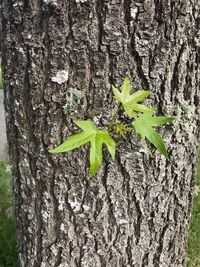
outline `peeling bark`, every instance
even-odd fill
[[[70,0],[66,1],[50,0],[2,0],[3,46],[3,65],[5,84],[5,103],[8,139],[13,170],[14,190],[18,235],[18,242],[21,266],[28,267],[115,267],[141,267],[145,266],[168,267],[184,266],[185,248],[194,186],[195,166],[199,137],[199,40],[199,2],[195,0],[134,1],[130,0]],[[86,147],[65,154],[51,155],[47,150],[59,144],[69,135],[75,131],[72,121],[78,118],[91,118],[101,126],[105,124],[116,106],[111,89],[111,83],[120,85],[125,76],[129,76],[133,84],[133,90],[144,88],[151,90],[152,96],[149,104],[158,104],[158,114],[166,114],[178,116],[174,126],[166,126],[161,130],[169,150],[170,160],[166,160],[156,152],[151,159],[144,153],[138,139],[133,137],[119,143],[116,162],[112,162],[107,153],[104,163],[96,177],[89,178],[88,148]]]

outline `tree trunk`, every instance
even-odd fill
[[[195,0],[160,1],[106,0],[3,0],[3,62],[5,85],[5,101],[7,128],[11,159],[13,166],[14,193],[17,223],[19,251],[21,266],[30,267],[133,267],[152,266],[163,267],[184,266],[185,251],[194,184],[195,166],[199,137],[199,53],[198,18],[200,3]],[[88,146],[63,154],[49,154],[48,149],[58,145],[77,129],[73,126],[73,119],[92,119],[100,126],[104,125],[117,105],[112,95],[111,84],[120,85],[126,75],[132,80],[133,90],[145,88],[152,91],[150,104],[158,104],[158,115],[165,114],[177,116],[175,123],[171,126],[163,127],[161,131],[168,147],[170,159],[166,160],[156,152],[152,158],[145,154],[138,138],[133,136],[126,141],[120,141],[117,150],[117,160],[113,162],[107,154],[99,173],[94,177],[89,177]]]

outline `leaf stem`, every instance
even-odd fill
[[[119,112],[123,107],[124,106],[120,105],[115,112],[110,121],[107,127],[107,129],[108,131],[112,129],[116,122],[116,118],[117,118]]]

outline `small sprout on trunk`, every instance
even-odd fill
[[[142,143],[148,154],[152,156],[152,153],[147,144],[150,143],[162,154],[168,159],[168,153],[164,143],[164,141],[160,134],[153,128],[171,122],[175,119],[174,117],[154,116],[155,111],[155,107],[148,107],[141,103],[150,95],[150,91],[142,90],[137,91],[131,95],[131,85],[130,81],[126,76],[120,91],[114,86],[112,86],[113,92],[116,99],[119,103],[119,106],[109,122],[107,128],[102,129],[98,129],[92,121],[88,120],[78,120],[74,122],[78,127],[82,129],[82,132],[69,136],[65,142],[57,147],[48,151],[51,153],[58,153],[67,152],[77,148],[89,142],[90,144],[90,175],[93,176],[97,173],[103,161],[103,155],[102,150],[104,145],[106,146],[113,160],[115,159],[116,147],[116,143],[114,139],[115,135],[119,134],[125,141],[127,132],[136,132],[140,137]],[[119,118],[129,118],[119,123],[118,120]],[[81,93],[80,96],[82,98]]]

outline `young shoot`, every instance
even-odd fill
[[[148,107],[142,103],[150,95],[150,91],[143,90],[139,90],[131,94],[132,89],[130,80],[126,77],[124,80],[120,91],[112,84],[112,88],[115,99],[119,102],[118,108],[108,123],[107,127],[103,129],[98,129],[92,121],[88,120],[78,120],[74,122],[78,127],[82,129],[82,132],[69,136],[66,141],[57,147],[48,151],[51,153],[58,153],[67,152],[79,147],[89,142],[90,144],[90,176],[95,176],[103,161],[103,156],[102,150],[103,148],[103,143],[107,148],[113,160],[115,159],[116,149],[116,145],[115,136],[118,135],[122,137],[126,142],[126,136],[127,132],[134,134],[138,134],[141,139],[141,142],[151,157],[152,153],[148,145],[150,143],[166,158],[168,159],[168,153],[162,137],[154,128],[155,127],[168,123],[174,120],[174,117],[158,116],[154,116],[155,111],[155,107]],[[120,112],[120,118],[123,118],[122,114],[130,119],[119,122],[117,122]]]

